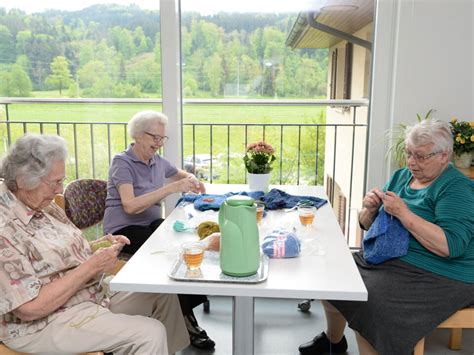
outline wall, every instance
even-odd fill
[[[336,145],[336,159],[335,176],[336,190],[340,191],[348,200],[347,205],[350,214],[346,218],[346,232],[349,231],[351,247],[356,245],[356,231],[358,226],[357,215],[361,205],[364,194],[363,187],[366,144],[366,134],[364,128],[355,128],[354,160],[353,171],[351,176],[351,164],[353,127],[339,127],[337,133],[337,139],[334,143],[334,132],[333,128],[328,128],[326,134],[325,165],[325,173],[332,178],[333,172],[334,145]],[[365,88],[369,74],[366,60],[372,53],[362,46],[354,45],[353,50],[351,91],[351,99],[367,98],[366,90]],[[329,59],[333,50],[338,48],[337,80],[336,88],[338,94],[337,98],[341,99],[343,95],[346,41],[341,41],[329,49]],[[328,124],[349,124],[353,122],[353,108],[347,111],[337,108],[328,107],[326,111],[326,120]],[[372,41],[373,24],[371,23],[354,33],[355,36]],[[367,107],[358,107],[356,113],[356,123],[367,124]],[[336,213],[340,209],[337,193],[333,202],[333,207]],[[331,60],[329,60],[328,76],[332,71]],[[352,192],[350,183],[352,179]],[[328,88],[328,98],[330,97]]]
[[[473,53],[474,33],[473,28],[474,12],[472,0],[378,0],[376,15],[373,77],[371,103],[371,122],[369,144],[368,177],[367,188],[383,185],[393,169],[385,160],[384,155],[388,145],[386,141],[384,150],[380,149],[380,143],[383,139],[383,133],[394,124],[416,122],[416,113],[424,113],[431,108],[436,109],[435,117],[448,121],[453,116],[471,121],[474,116],[474,88]]]

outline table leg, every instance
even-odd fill
[[[232,339],[233,343],[233,355],[254,355],[254,297],[249,297],[233,296],[233,335]]]

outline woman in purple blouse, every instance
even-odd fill
[[[156,153],[167,142],[166,129],[168,119],[163,113],[148,110],[139,112],[132,117],[128,124],[129,133],[134,141],[125,151],[118,154],[113,158],[109,171],[106,205],[103,228],[105,233],[125,235],[130,239],[131,243],[123,248],[124,253],[134,254],[163,221],[161,214],[161,201],[170,194],[186,192],[205,193],[205,186],[191,174],[177,167]],[[192,308],[208,300],[206,296],[196,295],[179,295],[180,302],[190,336],[191,344],[200,349],[214,349],[215,343],[198,324]]]

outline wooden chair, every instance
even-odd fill
[[[452,350],[460,350],[462,341],[462,328],[474,328],[474,306],[470,306],[472,307],[465,308],[458,311],[446,320],[439,325],[438,328],[447,328],[451,329],[448,347]],[[424,349],[425,337],[419,341],[415,347],[414,351],[414,355],[424,355]]]

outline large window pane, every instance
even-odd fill
[[[188,162],[195,153],[215,163],[212,175],[208,172],[201,174],[205,179],[220,182],[244,183],[246,178],[242,158],[247,143],[264,139],[275,146],[279,157],[272,176],[272,183],[322,182],[322,176],[315,178],[315,170],[322,169],[322,160],[317,157],[324,149],[324,130],[313,127],[301,131],[301,127],[273,126],[277,124],[304,124],[323,123],[325,119],[325,107],[305,105],[281,105],[282,100],[326,98],[327,49],[292,49],[286,45],[287,36],[300,11],[305,10],[305,2],[264,1],[218,2],[207,0],[200,1],[198,7],[193,0],[182,0],[182,44],[184,112],[184,155]],[[205,105],[205,99],[218,99],[211,105]],[[271,100],[277,104],[262,103],[258,100]],[[251,104],[249,100],[259,101]],[[308,162],[299,166],[299,162]]]
[[[116,1],[116,5],[99,1],[72,2],[68,1],[4,1],[0,7],[0,97],[12,98],[12,103],[0,104],[0,137],[2,141],[0,151],[5,151],[8,145],[26,132],[59,134],[68,140],[69,158],[67,168],[69,180],[80,177],[95,177],[106,178],[110,159],[116,153],[124,149],[130,140],[127,136],[125,124],[136,111],[147,109],[161,110],[161,62],[159,1]]]

